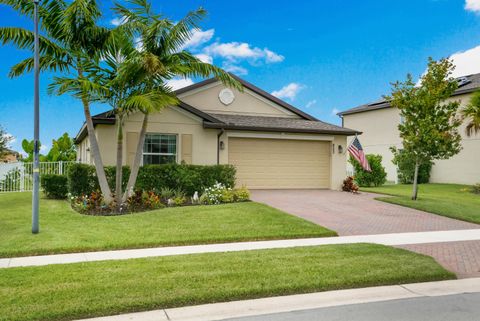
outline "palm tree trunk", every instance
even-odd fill
[[[106,204],[110,204],[113,200],[106,176],[105,171],[98,144],[97,137],[96,137],[92,118],[90,112],[89,103],[88,99],[84,96],[82,100],[86,122],[87,131],[90,144],[90,152],[94,159],[94,163],[99,184],[104,200]],[[82,69],[78,66],[77,70],[79,78],[83,78],[83,73]],[[79,63],[77,58],[77,67]]]
[[[141,162],[142,157],[145,138],[147,129],[148,119],[148,113],[145,112],[141,130],[140,132],[134,161],[132,165],[130,174],[125,193],[124,192],[123,198],[123,202],[125,202],[127,198],[133,195],[133,189],[135,185],[137,178]]]
[[[117,147],[116,168],[116,172],[115,195],[115,199],[116,203],[117,211],[120,211],[122,204],[122,198],[123,194],[122,187],[123,174],[122,170],[123,160],[123,115],[117,115]]]
[[[417,200],[418,190],[418,178],[419,166],[419,162],[417,158],[415,165],[414,178],[413,185],[413,189],[412,200]]]
[[[113,200],[110,188],[108,184],[102,160],[97,140],[94,129],[93,121],[90,112],[88,99],[82,98],[82,100],[86,122],[87,131],[90,144],[90,152],[94,159],[94,163],[99,184],[104,200],[106,204],[110,204]]]

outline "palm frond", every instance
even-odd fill
[[[89,99],[91,101],[106,101],[111,94],[108,88],[103,85],[85,78],[54,77],[52,82],[48,86],[48,94],[62,95],[68,93],[75,97],[82,99],[85,98]]]
[[[71,66],[71,63],[63,61],[51,56],[42,56],[39,60],[39,65],[40,71],[63,72],[68,71]],[[9,74],[11,78],[20,76],[24,74],[33,70],[34,66],[34,58],[27,58],[11,67]]]
[[[122,108],[130,112],[141,111],[145,113],[150,113],[155,111],[159,111],[164,108],[170,106],[174,106],[178,104],[178,99],[172,94],[170,95],[165,93],[165,91],[157,89],[143,93],[137,93],[133,94],[126,99],[123,103]]]

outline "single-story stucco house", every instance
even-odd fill
[[[209,79],[175,91],[181,102],[158,113],[150,115],[143,155],[143,164],[157,164],[170,162],[205,165],[220,164],[234,164],[237,169],[237,185],[255,189],[319,188],[328,189],[339,189],[346,174],[346,150],[347,136],[356,134],[357,131],[323,122],[241,79],[236,77],[244,87],[243,93],[225,87],[217,79]],[[93,120],[103,160],[106,165],[114,165],[116,157],[116,135],[114,114],[108,112],[94,116]],[[123,155],[126,164],[131,165],[134,157],[143,118],[141,114],[132,114],[125,122],[125,141]],[[84,124],[75,138],[78,149],[78,161],[85,163],[92,163],[93,159],[90,155],[87,131]]]
[[[349,128],[355,128],[363,133],[359,138],[366,154],[380,154],[383,158],[383,163],[387,172],[387,180],[392,181],[397,181],[397,168],[392,162],[393,156],[390,150],[391,146],[402,148],[401,140],[398,130],[398,124],[402,121],[399,111],[396,107],[392,107],[388,101],[381,99],[381,100],[349,109],[338,114],[342,119],[342,125]],[[447,160],[437,160],[432,168],[430,182],[437,183],[447,183],[474,184],[480,182],[480,134],[468,137],[465,132],[466,121],[458,130],[462,136],[462,152]],[[480,73],[458,78],[459,86],[450,99],[460,101],[462,107],[468,104],[473,92],[480,89]]]

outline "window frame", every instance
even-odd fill
[[[171,153],[153,153],[145,152],[143,149],[142,152],[141,166],[144,166],[144,156],[147,155],[169,156],[175,156],[175,161],[174,163],[178,164],[179,139],[179,135],[176,133],[165,133],[149,132],[145,134],[144,148],[145,150],[145,142],[147,138],[147,136],[151,135],[155,135],[174,136],[175,138],[175,154]],[[158,165],[156,164],[150,164],[153,165]]]

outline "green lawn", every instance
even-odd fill
[[[381,285],[451,279],[455,276],[441,267],[432,258],[403,250],[379,245],[363,244],[352,244],[222,253],[201,254],[118,261],[109,261],[37,267],[3,269],[0,274],[0,320],[66,320],[139,311],[252,298]]]
[[[418,198],[416,202],[411,200],[412,185],[386,185],[381,187],[367,188],[363,188],[360,190],[371,192],[395,196],[393,197],[379,197],[378,200],[414,208],[432,213],[457,219],[475,223],[480,223],[480,195],[474,194],[469,191],[470,187],[466,185],[444,184],[420,184],[419,188]]]
[[[215,243],[224,242],[334,236],[335,232],[262,204],[251,202],[212,206],[203,206],[171,208],[129,215],[107,217],[82,215],[72,210],[66,201],[40,199],[40,235],[31,235],[31,193],[10,193],[0,195],[0,257],[6,257],[115,249],[152,247],[159,246]]]

